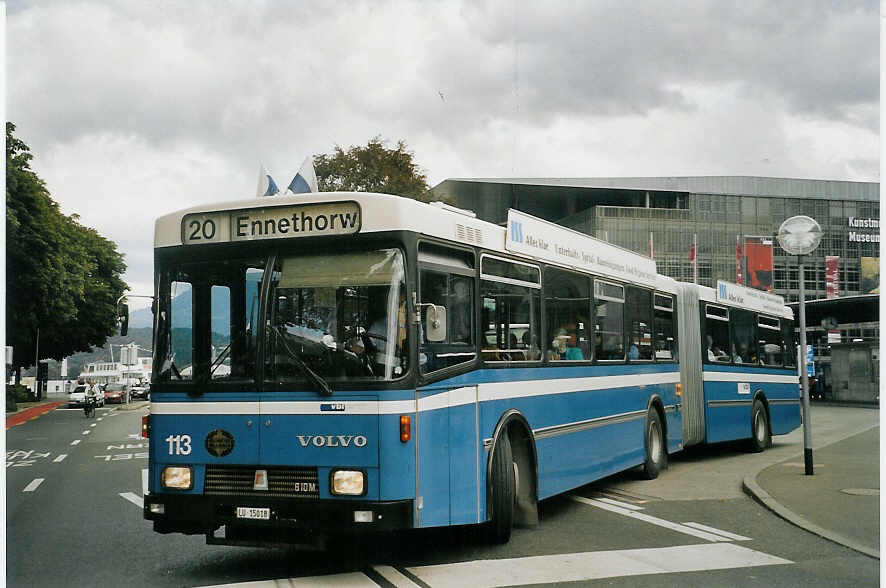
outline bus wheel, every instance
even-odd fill
[[[489,538],[492,543],[503,544],[509,541],[513,524],[515,495],[515,471],[513,463],[512,450],[507,433],[503,433],[496,444],[492,458],[491,479],[491,499],[492,515],[489,527]]]
[[[645,460],[643,468],[643,474],[645,478],[651,480],[657,478],[661,470],[666,468],[667,453],[665,446],[663,431],[660,418],[657,411],[654,407],[650,407],[647,415],[645,431]]]
[[[765,409],[762,402],[757,398],[753,404],[751,424],[752,428],[751,432],[752,434],[750,447],[753,452],[761,452],[771,445],[771,435],[768,420]]]

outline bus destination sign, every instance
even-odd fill
[[[355,201],[260,208],[208,213],[191,213],[182,218],[182,243],[186,245],[270,239],[281,239],[333,235],[344,235],[358,232],[361,226],[360,207]]]

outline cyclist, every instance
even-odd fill
[[[94,383],[90,383],[85,396],[84,410],[86,418],[94,417],[98,400],[98,391],[96,386]]]

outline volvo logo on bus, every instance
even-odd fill
[[[312,445],[315,447],[348,447],[352,445],[361,448],[367,445],[367,438],[362,435],[297,435],[297,438],[302,447],[307,447]]]
[[[231,433],[224,430],[216,429],[207,434],[205,441],[205,445],[207,452],[216,457],[222,457],[226,456],[232,452],[234,445],[234,439]]]

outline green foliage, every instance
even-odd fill
[[[36,397],[35,393],[25,386],[21,384],[15,385],[6,385],[6,408],[7,412],[16,410],[18,402],[36,402]]]
[[[315,155],[313,161],[320,191],[351,191],[384,193],[402,196],[420,200],[426,197],[428,191],[427,178],[413,160],[414,155],[402,140],[397,142],[396,148],[386,148],[386,142],[377,136],[369,141],[366,146],[352,146],[346,151],[336,144],[333,154]]]
[[[14,349],[13,365],[15,369],[33,364],[35,358],[36,332],[40,328],[39,358],[60,359],[73,353],[103,345],[115,327],[115,302],[127,287],[121,278],[126,266],[115,245],[90,228],[81,226],[76,215],[64,216],[52,199],[44,183],[30,168],[31,154],[27,145],[14,136],[15,124],[6,122],[6,161],[6,251],[7,275],[6,340]]]

